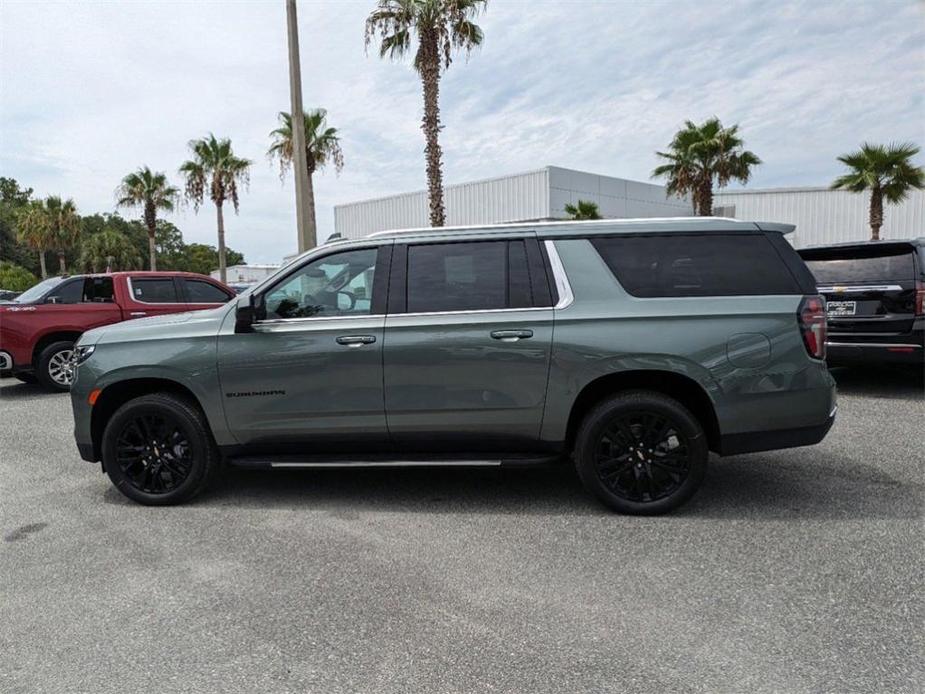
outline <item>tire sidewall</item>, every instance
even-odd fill
[[[103,467],[115,487],[126,496],[145,505],[170,505],[184,501],[199,491],[208,472],[211,443],[187,412],[183,408],[172,406],[166,401],[158,401],[152,398],[142,397],[127,403],[117,410],[106,426],[102,438],[102,459]],[[117,462],[116,440],[124,427],[132,418],[146,414],[168,416],[174,420],[190,444],[192,467],[189,475],[178,487],[164,494],[152,494],[136,488]]]
[[[678,402],[670,398],[656,394],[639,392],[614,397],[598,405],[586,418],[579,431],[575,453],[577,471],[585,487],[610,508],[622,513],[638,515],[657,515],[673,510],[687,501],[697,490],[705,477],[709,453],[706,436],[701,426],[694,416]],[[680,487],[667,497],[653,502],[636,502],[621,498],[608,489],[599,476],[595,459],[596,446],[603,432],[615,418],[639,411],[653,412],[668,417],[687,439],[690,450],[690,472]]]
[[[71,341],[59,341],[49,345],[42,350],[36,367],[35,374],[36,379],[41,385],[47,389],[60,392],[66,392],[70,391],[70,385],[63,385],[53,380],[48,369],[53,356],[63,351],[73,350],[75,343]]]

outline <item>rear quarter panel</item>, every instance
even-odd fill
[[[699,383],[713,402],[722,435],[810,426],[824,423],[831,408],[832,382],[824,363],[808,358],[795,318],[802,296],[709,297],[640,299],[626,293],[589,242],[580,238],[555,241],[575,297],[572,305],[556,312],[548,397],[542,432],[544,441],[563,441],[571,408],[582,389],[598,377],[619,372],[638,370],[669,372],[684,375]]]

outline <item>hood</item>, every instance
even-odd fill
[[[217,308],[136,319],[126,321],[88,331],[81,340],[82,344],[142,341],[156,339],[169,339],[173,337],[184,337],[193,334],[217,334],[225,315],[236,302],[232,301]]]

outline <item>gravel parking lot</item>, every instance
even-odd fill
[[[335,470],[300,472],[232,472],[220,487],[189,506],[157,510],[134,505],[113,490],[98,468],[80,461],[73,443],[69,400],[11,380],[0,381],[0,684],[2,692],[262,691],[269,692],[547,691],[718,692],[921,692],[925,686],[923,495],[925,460],[925,402],[919,373],[865,370],[840,372],[840,418],[820,446],[713,461],[705,487],[681,512],[660,519],[613,516],[584,494],[571,470]]]

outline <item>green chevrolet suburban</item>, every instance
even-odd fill
[[[650,515],[671,510],[690,498],[704,478],[710,451],[722,456],[818,443],[826,435],[837,412],[835,386],[825,365],[826,305],[804,263],[783,237],[793,226],[712,218],[543,223],[383,232],[360,240],[331,243],[308,252],[227,305],[212,310],[138,320],[86,332],[75,348],[76,379],[71,391],[77,445],[84,460],[98,461],[120,492],[143,504],[175,504],[196,496],[227,465],[268,468],[424,465],[529,465],[572,460],[585,487],[613,510]]]

